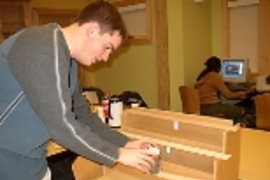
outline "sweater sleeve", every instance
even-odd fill
[[[99,128],[104,132],[106,128],[99,124],[97,126],[97,119],[94,115],[85,116],[94,123],[88,123],[94,126],[92,128],[87,124],[77,120],[80,115],[76,116],[73,112],[72,105],[72,94],[68,84],[70,55],[69,54],[66,45],[63,40],[58,43],[54,40],[53,31],[49,28],[45,28],[45,30],[35,29],[25,31],[17,40],[8,56],[10,66],[14,75],[21,86],[27,99],[46,127],[52,139],[63,146],[81,155],[103,164],[107,165],[111,165],[115,163],[118,157],[118,153],[119,145],[107,141],[106,136],[99,136],[103,133],[97,133],[98,129],[93,128]],[[106,133],[111,134],[111,131],[106,130]],[[123,143],[123,139],[119,141]]]
[[[215,73],[213,73],[212,78],[212,83],[214,86],[225,98],[230,99],[240,99],[238,98],[242,99],[246,97],[246,92],[244,91],[240,91],[234,92],[230,91],[226,85],[225,84],[222,78],[219,74]]]

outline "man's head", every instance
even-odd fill
[[[82,64],[88,66],[97,62],[103,61],[107,61],[111,53],[115,50],[125,41],[127,37],[127,33],[125,25],[120,14],[115,7],[111,4],[107,2],[96,2],[88,5],[84,8],[76,19],[72,27],[76,27],[76,32],[73,38],[71,45],[69,45],[71,49],[71,55],[76,59]]]
[[[127,37],[127,33],[125,25],[121,17],[121,16],[115,7],[111,4],[107,2],[99,1],[100,2],[95,2],[88,5],[83,9],[79,15],[74,21],[80,25],[82,25],[89,22],[95,22],[99,24],[100,28],[100,33],[108,33],[112,34],[115,31],[119,31],[119,33],[122,37],[124,41]]]

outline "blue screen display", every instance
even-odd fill
[[[243,60],[224,60],[222,66],[222,76],[225,78],[240,78],[244,76],[245,74],[245,61]]]

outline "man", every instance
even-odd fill
[[[10,37],[1,44],[0,53],[0,162],[0,178],[7,180],[33,180],[50,179],[50,172],[47,166],[45,149],[48,141],[51,139],[74,152],[100,163],[107,165],[119,163],[136,168],[147,173],[155,164],[155,155],[142,147],[153,143],[142,140],[130,141],[127,137],[105,126],[96,115],[91,113],[81,94],[81,87],[77,81],[76,62],[88,66],[101,61],[107,61],[110,54],[120,46],[127,36],[125,27],[120,15],[112,5],[106,2],[95,2],[85,7],[72,25],[63,28],[56,24],[49,24],[44,26],[25,29]]]

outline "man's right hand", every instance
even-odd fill
[[[126,148],[119,148],[119,151],[118,149],[119,155],[118,162],[124,165],[132,167],[137,169],[145,173],[150,173],[150,171],[156,164],[156,160],[158,157],[158,156],[155,152],[144,149]]]

